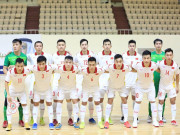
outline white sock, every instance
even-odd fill
[[[44,103],[40,103],[40,117],[41,119],[44,115],[45,107]]]
[[[162,104],[158,104],[158,110],[159,120],[162,120],[162,116],[163,104],[161,105]]]
[[[33,117],[34,123],[37,123],[38,111],[38,106],[33,106]]]
[[[67,105],[68,115],[70,119],[72,115],[72,102],[67,102]]]
[[[48,113],[49,119],[49,123],[52,123],[53,121],[53,109],[52,105],[50,106],[48,106]]]
[[[89,102],[88,105],[89,110],[90,118],[93,118],[94,105],[93,102]]]
[[[7,120],[10,125],[12,122],[11,123],[12,115],[13,114],[9,113],[8,107],[6,111],[7,116]]]
[[[140,104],[136,103],[135,102],[134,111],[133,113],[134,121],[138,122],[137,121],[138,115],[140,108]]]
[[[100,103],[100,104],[102,111],[102,117],[104,117],[103,112],[103,103]]]
[[[151,108],[153,121],[157,120],[157,110],[156,103],[151,103]]]
[[[134,110],[135,101],[134,99],[133,102],[133,108]]]
[[[81,122],[84,122],[86,110],[86,106],[82,105],[81,106],[80,110]]]
[[[109,119],[111,112],[112,105],[108,104],[106,106],[106,120],[105,121],[109,122]]]
[[[96,105],[97,116],[98,118],[98,122],[101,122],[102,114],[102,112],[101,105]]]
[[[176,114],[176,104],[172,105],[174,104],[171,104],[171,110],[172,116],[172,120],[175,120]]]
[[[113,110],[113,108],[114,104],[113,102],[111,107],[110,118]]]
[[[122,116],[124,116],[123,112],[122,101],[121,103],[121,110]]]
[[[59,103],[59,101],[56,105],[56,118],[59,124],[60,122],[61,124],[62,111],[62,103]]]
[[[54,119],[56,119],[56,115],[57,111],[56,113],[57,106],[57,102],[53,102],[53,113]]]
[[[77,123],[78,116],[79,110],[78,103],[74,104],[73,105],[73,111],[74,119],[74,123]]]
[[[128,104],[122,104],[123,111],[122,109],[122,111],[124,115],[124,122],[128,121]]]
[[[30,109],[31,117],[33,117],[33,103],[30,102]]]
[[[27,106],[22,106],[23,110],[23,115],[25,124],[26,123],[28,123],[29,115],[28,106],[26,105]]]

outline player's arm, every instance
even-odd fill
[[[160,69],[159,67],[156,71],[156,72],[160,73]]]
[[[137,70],[133,68],[132,68],[131,72],[137,72]]]
[[[12,100],[9,93],[9,88],[10,76],[10,72],[7,72],[7,74],[5,80],[5,89],[7,93],[7,98],[8,102],[12,102]]]
[[[176,77],[176,92],[178,95],[179,91],[179,74],[177,74]]]

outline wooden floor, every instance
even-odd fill
[[[96,135],[94,134],[103,135],[107,135],[111,134],[116,135],[180,135],[180,126],[173,126],[170,124],[171,118],[171,107],[169,103],[169,99],[167,99],[166,103],[165,118],[167,119],[167,123],[162,127],[156,128],[146,122],[148,111],[148,105],[147,96],[145,96],[140,108],[139,118],[140,122],[137,129],[130,128],[130,129],[125,128],[120,122],[121,111],[120,108],[120,99],[118,95],[117,95],[115,100],[114,103],[114,108],[112,114],[112,119],[115,125],[111,125],[109,129],[100,129],[99,130],[98,125],[90,125],[88,122],[89,114],[87,110],[86,125],[85,129],[76,130],[72,127],[67,125],[68,116],[67,115],[66,102],[64,102],[63,107],[62,129],[60,130],[50,130],[48,129],[48,125],[47,108],[45,111],[45,117],[46,125],[44,126],[39,126],[37,131],[32,130],[28,131],[24,130],[24,128],[18,126],[18,114],[15,114],[12,119],[12,122],[13,130],[9,132],[5,131],[6,130],[1,127],[0,128],[0,135],[18,135],[22,134],[31,135],[62,135],[66,134],[83,135]],[[3,121],[3,106],[4,96],[3,91],[4,93],[4,77],[0,76],[0,105],[1,103],[0,110],[1,110],[0,115],[0,125]],[[180,95],[178,95],[177,98],[177,115],[176,119],[179,124],[180,124]],[[130,100],[128,101],[129,109],[129,121],[132,125],[132,101]],[[97,120],[96,113],[94,110],[94,115],[96,120]],[[105,104],[104,107],[105,109]]]

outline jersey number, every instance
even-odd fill
[[[91,81],[93,81],[93,78],[91,78]]]
[[[166,75],[169,75],[169,71],[166,70]]]
[[[42,74],[42,78],[44,78],[44,74]]]
[[[148,78],[149,77],[149,73],[145,73],[145,77]]]
[[[119,74],[117,74],[117,79],[119,76]]]
[[[69,75],[67,77],[69,80]]]
[[[84,65],[88,65],[88,61],[86,60],[84,60]]]
[[[22,78],[19,78],[18,81],[18,83],[22,83]]]

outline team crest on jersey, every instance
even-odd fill
[[[125,72],[125,70],[122,70],[122,72]]]
[[[72,71],[72,73],[75,73],[75,71]]]
[[[138,58],[135,59],[138,60]]]
[[[114,57],[111,57],[111,59],[114,59]]]
[[[26,74],[23,74],[23,76],[26,76]]]
[[[175,69],[175,67],[172,67],[172,69]]]
[[[163,57],[162,59],[164,60],[166,58]]]
[[[152,72],[154,69],[151,69]]]
[[[90,56],[92,55],[88,55],[88,58],[92,57]]]
[[[48,72],[49,72],[49,70],[45,71]]]
[[[97,75],[99,75],[99,73],[94,74]]]

